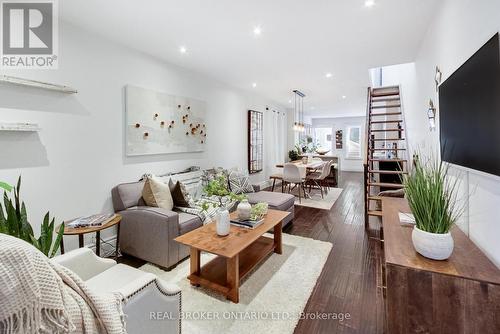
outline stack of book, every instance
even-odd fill
[[[79,228],[88,227],[101,226],[110,221],[117,216],[114,214],[97,214],[89,216],[83,217],[82,217],[72,220],[66,223],[65,225],[70,228]]]
[[[410,213],[404,213],[400,212],[398,213],[400,222],[401,225],[414,226],[416,223],[414,215]]]
[[[263,223],[264,219],[256,220],[241,220],[237,218],[231,220],[231,224],[240,227],[253,229],[257,227]]]

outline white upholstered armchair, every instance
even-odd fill
[[[127,333],[166,333],[170,334],[180,333],[181,319],[181,291],[177,286],[164,283],[153,274],[144,272],[129,266],[117,263],[113,260],[99,257],[89,248],[80,248],[54,258],[51,260],[75,272],[95,292],[119,292],[124,296],[123,305],[123,310],[126,316],[126,327]]]

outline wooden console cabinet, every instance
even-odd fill
[[[403,226],[399,223],[398,212],[411,212],[405,199],[386,198],[382,202],[383,209],[382,226],[383,244],[382,281],[386,288],[385,295],[386,318],[387,332],[399,334],[408,333],[448,333],[453,334],[466,333],[475,334],[500,333],[500,271],[456,225],[452,230],[455,245],[453,255],[447,261],[435,261],[422,257],[414,250],[411,239],[412,227]]]

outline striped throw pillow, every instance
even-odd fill
[[[253,187],[250,181],[248,173],[237,170],[230,170],[229,173],[229,181],[230,191],[236,194],[249,193],[253,193],[254,191]]]

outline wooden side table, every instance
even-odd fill
[[[115,258],[119,257],[118,256],[119,246],[119,235],[120,229],[121,215],[116,214],[114,218],[102,225],[98,226],[86,227],[76,228],[72,228],[65,226],[63,235],[78,235],[79,241],[79,248],[84,247],[84,234],[92,233],[96,232],[96,255],[100,256],[100,231],[111,227],[116,225],[117,227],[116,247],[115,252]],[[63,238],[61,238],[60,246],[61,254],[64,254],[64,245]]]

